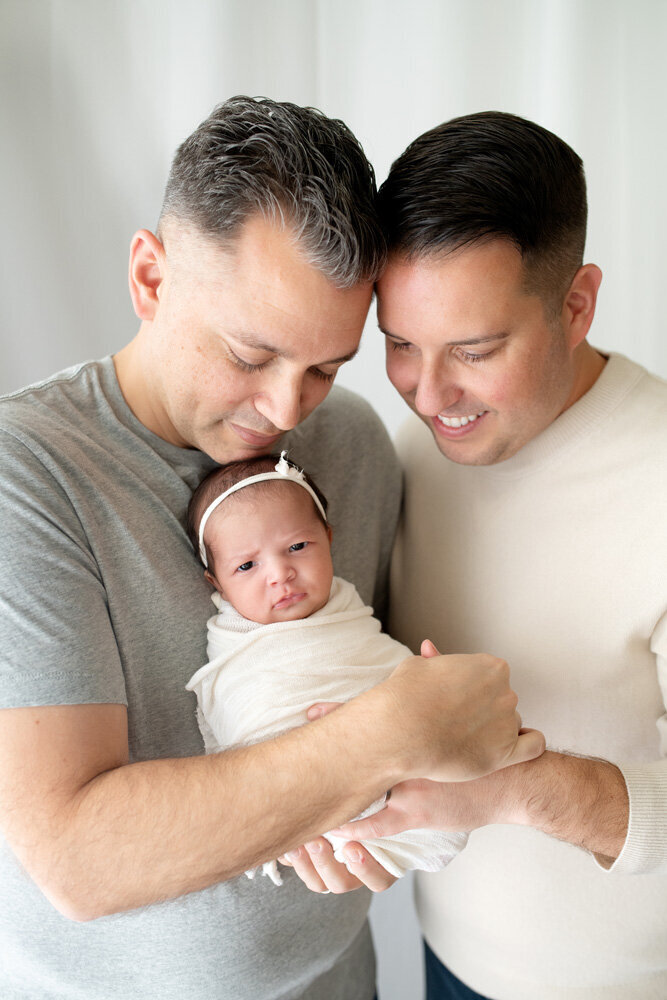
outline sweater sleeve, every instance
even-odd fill
[[[608,871],[622,874],[667,873],[667,711],[657,719],[662,759],[648,763],[617,763],[624,777],[628,791],[630,811],[627,837],[621,853]],[[667,613],[658,622],[651,638],[651,650],[656,656],[658,677],[664,704],[667,705]]]

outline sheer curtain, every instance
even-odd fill
[[[262,94],[315,106],[347,121],[361,140],[382,181],[393,158],[420,132],[454,115],[491,108],[512,111],[538,121],[568,140],[584,159],[589,183],[590,220],[587,258],[601,265],[604,278],[592,343],[624,353],[667,376],[667,342],[662,329],[662,281],[667,208],[667,146],[664,111],[667,4],[657,0],[305,0],[0,0],[0,212],[4,234],[0,246],[0,391],[9,391],[72,363],[115,351],[131,338],[137,327],[126,290],[126,258],[131,235],[139,227],[155,227],[168,165],[176,144],[222,99],[236,93]],[[406,885],[379,899],[373,918],[380,942],[382,1000],[419,997],[415,928]],[[368,395],[393,432],[403,417],[403,407],[384,377],[381,340],[371,315],[359,358],[342,373],[340,381]]]

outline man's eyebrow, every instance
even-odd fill
[[[462,340],[446,341],[444,346],[468,346],[479,345],[499,340],[503,340],[509,338],[509,332],[504,331],[493,334],[481,335],[478,337],[470,338]],[[409,342],[404,338],[392,333],[379,325],[379,329],[384,335],[396,340],[405,340],[405,342]]]
[[[254,334],[235,331],[229,334],[236,340],[253,349],[260,351],[264,351],[290,360],[292,356],[289,352],[264,342]],[[358,352],[359,346],[352,351],[343,356],[337,358],[320,361],[315,364],[319,365],[342,364],[353,359]]]

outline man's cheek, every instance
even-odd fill
[[[386,362],[386,369],[389,380],[396,389],[404,398],[414,395],[418,384],[419,373],[414,366],[407,363],[399,361],[388,354]]]

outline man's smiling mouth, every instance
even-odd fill
[[[450,428],[459,428],[464,427],[474,422],[488,411],[483,410],[476,413],[468,415],[447,417],[447,416],[439,414],[435,417],[444,427]]]

